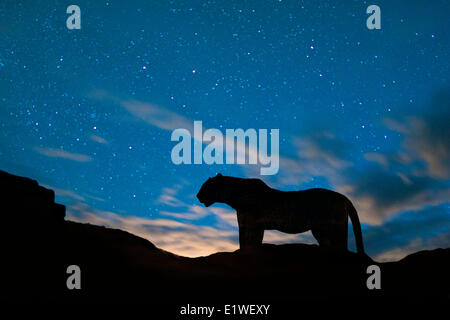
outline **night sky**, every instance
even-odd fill
[[[357,207],[363,226],[363,234],[368,254],[379,260],[397,259],[414,251],[450,246],[450,136],[448,130],[450,119],[450,36],[449,1],[296,1],[292,0],[224,1],[24,1],[2,0],[0,6],[0,169],[38,180],[42,185],[55,190],[58,202],[67,205],[67,219],[121,228],[147,238],[159,247],[183,255],[195,256],[239,248],[235,212],[225,205],[202,206],[195,197],[203,181],[219,172],[225,175],[261,178],[273,188],[293,190],[315,187],[331,188],[347,195]],[[256,166],[228,165],[174,165],[171,160],[171,151],[175,144],[170,139],[173,129],[192,126],[194,120],[202,120],[205,128],[280,129],[280,170],[276,176],[260,176]],[[311,235],[288,235],[266,231],[265,242],[277,243],[297,241],[315,242]],[[66,9],[71,3],[81,7],[81,30],[68,30]],[[381,30],[368,30],[366,9],[371,3],[381,7]],[[349,240],[353,249],[353,235],[350,231]]]

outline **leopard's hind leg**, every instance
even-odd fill
[[[330,248],[334,250],[345,251],[347,250],[348,240],[348,224],[338,223],[340,224],[335,223],[335,224],[324,225],[315,227],[311,230],[313,235],[318,242],[320,246]]]

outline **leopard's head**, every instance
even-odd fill
[[[224,182],[224,177],[219,173],[214,177],[210,178],[203,184],[198,193],[197,197],[201,203],[208,207],[217,202],[222,202],[224,201],[223,197],[226,192],[226,188]]]

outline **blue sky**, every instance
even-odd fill
[[[408,253],[427,248],[448,247],[450,240],[449,198],[450,152],[448,126],[450,116],[448,11],[450,7],[447,1],[288,1],[136,1],[132,3],[120,1],[48,1],[37,3],[9,0],[0,2],[0,169],[33,178],[56,191],[58,201],[66,205],[69,219],[127,229],[170,251],[192,256],[237,249],[236,215],[227,206],[203,207],[194,196],[203,182],[217,173],[243,177],[260,177],[275,189],[294,190],[315,187],[331,188],[348,195],[358,209],[368,253],[380,259],[396,259]],[[256,167],[233,165],[174,165],[171,160],[171,131],[181,126],[192,126],[193,120],[201,120],[207,128],[280,129],[280,170],[276,176],[260,176]],[[381,7],[382,29],[370,31],[366,27],[366,7],[375,3]],[[81,30],[67,30],[66,7],[76,3],[81,9]],[[265,242],[314,241],[309,234],[298,236],[266,233]]]

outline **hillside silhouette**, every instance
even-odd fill
[[[1,272],[3,276],[0,294],[2,298],[21,297],[89,298],[95,297],[124,298],[190,299],[282,299],[337,297],[378,298],[402,297],[407,298],[434,297],[449,299],[450,249],[439,249],[414,253],[397,262],[379,263],[373,261],[368,257],[351,252],[339,253],[315,245],[297,244],[275,245],[264,244],[251,250],[238,250],[234,252],[219,252],[206,257],[192,258],[182,257],[160,249],[148,241],[124,231],[88,224],[77,223],[65,220],[65,207],[54,202],[54,192],[38,185],[37,181],[12,175],[0,171],[0,188],[2,212],[1,251]],[[366,286],[366,267],[371,264],[379,264],[382,274],[382,290],[368,290]],[[66,267],[75,264],[81,268],[81,290],[68,290],[66,286]]]

